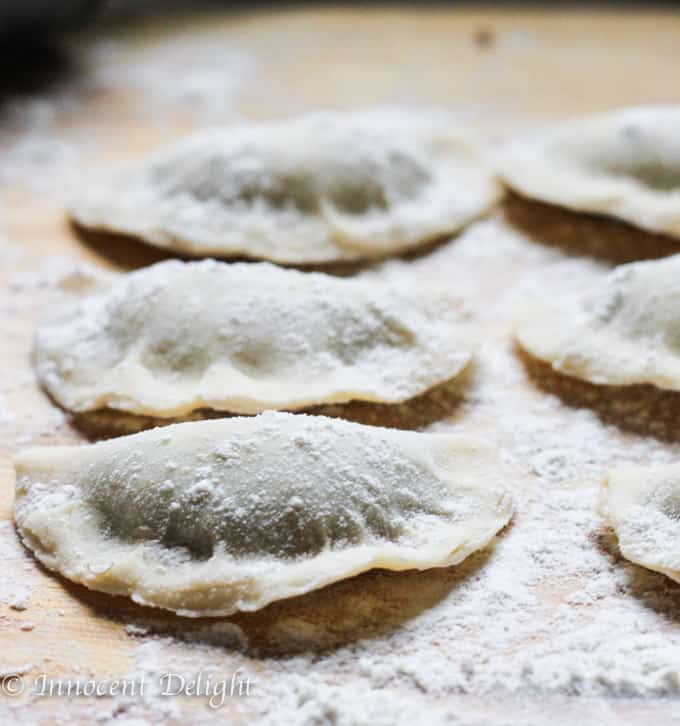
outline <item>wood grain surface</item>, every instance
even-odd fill
[[[219,39],[251,60],[228,111],[202,117],[188,98],[150,109],[149,83],[79,86],[79,65],[55,69],[56,79],[18,96],[9,85],[4,91],[3,106],[13,109],[28,98],[49,107],[51,99],[72,89],[77,101],[57,104],[48,137],[79,149],[72,162],[50,151],[43,162],[31,160],[34,179],[13,178],[25,129],[21,121],[0,131],[0,237],[21,248],[20,257],[2,256],[0,395],[8,415],[0,430],[0,517],[9,540],[14,480],[10,454],[23,446],[82,441],[125,431],[125,422],[107,420],[73,421],[63,417],[36,385],[30,369],[31,339],[36,320],[50,299],[40,282],[61,255],[112,270],[129,271],[166,257],[161,252],[130,240],[81,233],[66,220],[58,175],[136,156],[196,127],[242,117],[264,119],[322,108],[345,109],[382,104],[447,104],[492,138],[542,122],[628,104],[680,101],[680,15],[669,11],[502,10],[439,7],[432,9],[337,7],[276,8],[269,10],[241,10],[154,18],[131,25],[102,25],[68,41],[71,49],[117,46],[117,62],[148,49],[151,66],[155,47],[173,37]],[[10,588],[25,585],[30,594],[25,611],[13,608],[9,599],[0,600],[0,670],[67,676],[121,677],[135,671],[141,641],[136,627],[162,633],[184,628],[192,645],[170,645],[178,659],[193,658],[199,666],[218,664],[225,672],[245,665],[266,684],[285,660],[318,648],[319,653],[395,630],[454,591],[458,583],[483,567],[485,554],[450,570],[419,573],[371,573],[301,598],[227,620],[249,636],[247,650],[234,648],[227,627],[222,646],[202,634],[203,623],[152,613],[125,600],[89,592],[45,571],[16,543],[3,551],[3,574]],[[524,723],[572,723],[595,714],[624,723],[664,722],[673,709],[664,701],[572,700],[489,698],[455,694],[446,697],[422,696],[436,705],[445,700],[474,723],[492,723],[511,716]],[[486,412],[470,413],[465,392],[477,384],[470,380],[442,389],[397,411],[361,405],[334,412],[362,421],[417,428],[435,422],[464,423],[468,430],[494,434],[495,420]],[[30,699],[26,694],[17,698],[0,697],[7,718],[46,723],[91,723],[96,713],[105,724],[124,716],[86,699]],[[176,711],[158,712],[157,703],[140,704],[132,714],[142,722],[246,722],[258,715],[258,704],[244,700],[213,713],[196,699],[175,699]],[[512,199],[498,218],[526,234],[550,239],[551,210]],[[520,384],[531,401],[558,390],[562,384],[528,361]],[[512,261],[486,271],[479,281],[491,296],[520,272]],[[651,240],[646,254],[624,242],[616,261],[669,253],[668,240]],[[670,411],[652,417],[667,420],[665,440],[677,442],[675,407],[667,401],[658,405]],[[605,405],[617,392],[597,393],[607,422],[620,423],[616,407]],[[413,262],[426,281],[438,264],[426,254]],[[488,328],[503,346],[510,339],[506,320]],[[561,602],[560,586],[545,589],[546,602]],[[591,405],[588,390],[575,393],[578,405]],[[572,231],[570,239],[578,245],[589,237]],[[555,247],[574,255],[559,238]]]

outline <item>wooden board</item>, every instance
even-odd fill
[[[26,684],[38,674],[120,678],[139,671],[144,627],[161,633],[182,627],[181,620],[152,613],[125,601],[90,593],[46,572],[14,541],[10,528],[14,476],[10,456],[18,447],[85,440],[81,429],[63,418],[35,385],[30,368],[31,338],[37,316],[50,302],[51,271],[59,269],[61,255],[109,269],[128,271],[164,257],[149,247],[111,238],[84,238],[66,222],[62,193],[74,170],[131,157],[197,127],[243,117],[274,118],[320,108],[348,109],[379,104],[428,103],[451,105],[466,119],[494,137],[535,123],[628,104],[680,101],[677,70],[680,66],[680,15],[670,12],[564,10],[560,12],[447,9],[354,9],[279,9],[158,18],[130,26],[104,26],[72,39],[72,48],[88,48],[90,67],[50,68],[50,82],[4,100],[11,122],[0,136],[0,237],[10,245],[0,247],[2,352],[0,394],[5,417],[0,419],[0,516],[3,522],[4,571],[11,596],[0,600],[0,669],[25,671]],[[266,691],[291,654],[326,653],[400,629],[447,596],[480,566],[477,561],[450,571],[393,575],[376,572],[256,614],[231,618],[220,643],[213,630],[206,636],[199,620],[186,627],[189,643],[167,644],[167,652],[196,668],[219,667],[224,673],[246,666]],[[402,689],[403,697],[438,708],[446,706],[478,723],[513,717],[524,723],[615,718],[630,724],[668,715],[672,707],[662,701],[567,700],[500,694],[488,698],[453,692],[446,695]],[[165,712],[156,700],[123,705],[86,699],[30,699],[25,695],[0,701],[9,717],[86,723],[97,713],[104,722],[122,714],[172,723],[252,720],[262,710],[275,713],[276,700],[240,699],[212,712],[202,699],[169,699]],[[401,426],[448,422],[499,438],[492,410],[472,410],[476,381],[468,382],[474,392],[444,391],[401,412]],[[201,52],[202,38],[210,49],[233,49],[234,83],[212,87],[226,96],[223,106],[199,85],[173,96],[173,75],[153,65],[174,64],[182,71],[181,53]],[[479,283],[491,297],[532,266],[522,256],[481,270]],[[394,424],[391,414],[358,406],[346,414],[359,420]],[[489,337],[507,349],[509,320],[489,324]],[[425,283],[443,273],[427,257],[413,264]],[[546,395],[523,373],[517,389],[532,402]],[[544,600],[556,608],[563,602],[564,583],[547,584]],[[14,610],[16,591],[29,594],[26,610]],[[329,682],[352,682],[346,672],[328,672]],[[248,647],[241,651],[233,645],[238,633],[247,633]],[[393,691],[375,691],[378,703]]]

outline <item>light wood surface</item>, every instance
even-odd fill
[[[129,28],[93,28],[83,39],[118,40],[124,56],[180,34],[221,38],[254,59],[245,84],[234,96],[233,107],[241,116],[255,118],[279,117],[320,108],[346,109],[380,104],[429,103],[453,105],[463,117],[494,136],[535,123],[628,104],[680,101],[680,15],[669,12],[484,10],[445,8],[412,10],[383,8],[274,9],[148,20]],[[27,445],[84,441],[82,430],[61,419],[30,375],[31,335],[45,297],[26,288],[51,255],[65,254],[107,269],[130,270],[164,257],[149,247],[121,240],[84,239],[67,223],[60,194],[33,188],[23,180],[5,180],[0,196],[0,236],[23,249],[21,258],[2,265],[2,349],[0,353],[3,403],[13,418],[0,429],[0,520],[10,523],[13,485],[12,452]],[[44,571],[19,545],[9,548],[1,567],[11,582],[25,583],[30,592],[27,610],[19,611],[0,600],[0,670],[29,665],[33,674],[121,676],[134,671],[141,637],[126,631],[126,625],[157,625],[165,618],[121,600],[90,593]],[[299,629],[298,639],[305,647],[316,648],[315,634],[323,629],[322,646],[332,648],[401,627],[412,617],[443,598],[481,564],[477,561],[452,570],[394,575],[376,572],[293,602],[274,605],[261,613],[231,619],[249,635],[251,647],[244,655],[227,646],[191,656],[227,670],[245,664],[264,681],[276,677],[276,658],[283,656],[273,634]],[[143,89],[132,87],[82,94],[75,108],[60,107],[55,132],[68,141],[87,138],[87,146],[75,163],[86,167],[129,158],[203,124],[190,106],[166,104],[161,111],[150,113]],[[483,432],[493,429],[493,420],[464,416],[455,390],[406,410],[416,425],[445,419]],[[460,711],[492,721],[508,714],[531,721],[537,711],[532,699],[449,697]],[[91,720],[91,705],[82,700],[28,702],[23,698],[12,701],[15,716],[37,715],[47,724],[67,716],[74,722]],[[190,699],[177,701],[182,712],[163,717],[169,723],[186,723],[199,718],[248,720],[258,709],[244,702],[215,714]],[[661,702],[623,704],[613,701],[596,707],[628,724],[663,718],[668,706]],[[581,719],[592,707],[575,699],[568,704],[543,702],[541,710],[556,719]],[[516,272],[511,263],[484,277],[490,295]],[[21,137],[22,129],[8,129],[0,134],[0,166]],[[353,413],[360,420],[384,421],[381,414],[359,407]],[[507,339],[507,326],[498,324],[498,340]],[[544,395],[526,382],[527,397]],[[192,622],[191,631],[200,642],[200,626]],[[545,596],[561,601],[558,587]],[[42,173],[52,174],[49,158]],[[38,92],[49,99],[49,88]],[[179,619],[166,618],[176,628]]]

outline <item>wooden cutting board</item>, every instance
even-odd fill
[[[7,593],[0,586],[0,669],[25,671],[25,682],[39,675],[121,677],[139,668],[140,628],[181,627],[181,619],[152,614],[123,600],[90,593],[44,571],[13,539],[10,528],[14,478],[10,455],[22,446],[84,441],[83,430],[63,419],[36,386],[30,370],[30,345],[36,319],[45,303],[51,269],[58,269],[61,255],[109,269],[128,271],[164,257],[153,249],[120,239],[83,238],[68,224],[63,209],[60,178],[69,179],[73,167],[86,167],[129,158],[197,127],[235,119],[280,117],[321,108],[344,109],[382,104],[438,103],[453,106],[461,117],[494,137],[541,122],[628,104],[680,101],[680,14],[668,11],[506,10],[374,8],[268,9],[157,17],[132,25],[106,23],[68,41],[73,49],[89,48],[84,67],[51,60],[37,71],[33,88],[4,96],[11,122],[0,134],[0,236],[21,252],[17,256],[0,246],[1,307],[0,396],[0,520],[8,526],[1,533],[7,544],[2,566]],[[193,623],[194,644],[167,646],[198,668],[217,663],[225,672],[246,665],[265,685],[289,655],[272,634],[298,632],[304,651],[336,647],[404,626],[412,616],[443,598],[467,571],[464,566],[453,571],[392,576],[372,574],[258,613],[229,620],[247,633],[252,647],[244,654],[226,644],[196,649],[201,625]],[[583,719],[594,710],[633,724],[669,714],[664,702],[542,702],[501,697],[492,700],[460,695],[449,697],[459,714],[489,722],[511,715],[532,724],[539,714],[557,721]],[[200,699],[172,699],[176,711],[159,711],[157,700],[119,708],[118,713],[179,724],[204,719],[248,721],[258,712],[257,701],[242,700],[211,712]],[[89,699],[30,700],[24,696],[0,698],[8,718],[39,717],[43,723],[91,722],[95,713],[114,720],[115,712]],[[402,426],[462,420],[455,391],[400,411]],[[233,66],[234,77],[223,85],[201,86],[201,70],[209,66],[210,51]],[[193,86],[181,77],[184,53],[189,67],[205,47],[209,50]],[[385,410],[356,407],[351,414],[359,420],[395,423]],[[470,417],[468,427],[483,433],[493,430],[493,421]],[[503,280],[486,279],[490,295]],[[545,597],[561,600],[557,585]],[[177,68],[177,82],[161,65]],[[507,339],[506,327],[496,329],[499,341]],[[528,397],[540,395],[525,382]]]

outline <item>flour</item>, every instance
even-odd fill
[[[9,602],[9,607],[14,610],[19,611],[23,611],[27,609],[30,592],[26,590],[24,590],[19,593],[21,594],[14,595],[12,599]]]
[[[24,256],[24,250],[19,245],[15,244],[0,236],[0,262],[5,266],[18,263]]]
[[[0,428],[12,426],[15,423],[16,419],[13,413],[7,408],[7,404],[5,398],[0,394]]]
[[[227,619],[186,621],[111,601],[106,607],[42,571],[19,543],[8,518],[0,526],[0,557],[3,562],[0,603],[4,634],[12,645],[32,642],[37,653],[50,635],[41,625],[46,617],[69,632],[39,663],[28,662],[23,650],[2,649],[0,673],[32,677],[42,669],[70,675],[91,667],[70,659],[96,637],[103,651],[116,656],[98,676],[156,677],[162,671],[229,673],[241,666],[255,677],[255,695],[215,711],[150,690],[142,699],[119,697],[98,699],[0,702],[1,722],[33,725],[39,716],[61,723],[83,722],[130,726],[167,723],[218,724],[228,720],[292,726],[461,723],[470,726],[576,723],[586,726],[617,722],[670,722],[680,696],[680,590],[669,579],[622,560],[612,534],[595,510],[600,479],[606,470],[622,462],[661,463],[677,460],[680,448],[647,434],[631,435],[601,420],[595,407],[569,406],[554,392],[541,389],[510,344],[513,310],[531,292],[548,299],[565,278],[591,285],[608,268],[530,241],[497,218],[474,225],[463,235],[415,258],[376,265],[362,275],[395,281],[442,282],[467,300],[485,335],[462,402],[427,425],[433,431],[462,431],[488,436],[518,473],[510,482],[519,506],[515,520],[492,548],[453,568],[423,572],[373,572],[255,614]],[[41,191],[41,199],[59,202],[73,167],[102,153],[121,129],[76,125],[94,106],[96,92],[123,94],[131,127],[145,121],[162,130],[174,112],[212,122],[230,120],[235,113],[232,103],[257,66],[242,50],[186,37],[141,54],[119,39],[84,47],[84,75],[10,104],[0,174],[5,182]],[[82,437],[40,391],[29,366],[35,320],[62,294],[60,281],[69,264],[79,280],[78,263],[51,258],[39,264],[28,239],[12,240],[4,227],[0,247],[0,285],[0,324],[3,330],[3,370],[0,376],[0,447],[5,467],[10,453],[29,444],[82,443]],[[198,69],[211,64],[210,54],[221,55],[223,78],[211,69],[213,83],[226,83],[225,94],[212,93],[196,69],[183,80],[170,56],[175,52]],[[152,66],[155,51],[169,64],[136,77],[140,65]],[[12,205],[4,188],[0,195],[3,217]],[[34,631],[21,632],[23,620],[37,623]],[[646,408],[633,411],[644,424]]]
[[[29,606],[29,602],[34,589],[13,567],[3,575],[3,584],[0,590],[0,603],[18,612],[25,611]],[[24,553],[16,537],[10,522],[3,520],[0,524],[0,558],[7,563],[20,563],[23,559]]]
[[[339,419],[268,411],[259,416],[185,423],[83,447],[33,449],[16,454],[15,524],[26,546],[48,567],[94,590],[131,597],[135,602],[166,609],[187,616],[218,616],[261,609],[272,601],[303,594],[381,564],[384,569],[429,568],[458,563],[490,541],[512,516],[512,503],[501,481],[504,473],[492,448],[475,439],[438,436],[354,424]],[[238,449],[238,457],[226,460],[219,454],[226,439]],[[169,452],[181,465],[167,469]],[[294,443],[301,436],[310,443],[302,448]]]
[[[595,510],[601,475],[611,466],[625,462],[664,463],[678,455],[678,447],[649,437],[625,435],[615,427],[603,424],[593,410],[567,407],[558,396],[527,385],[527,373],[508,340],[510,310],[525,291],[571,274],[594,280],[607,269],[585,260],[565,260],[558,252],[526,241],[496,219],[476,224],[458,240],[412,262],[391,261],[364,274],[391,279],[446,278],[454,291],[462,289],[489,336],[479,352],[470,385],[452,423],[434,422],[430,430],[482,433],[495,441],[519,477],[511,482],[518,505],[514,524],[499,537],[496,547],[450,569],[396,574],[377,572],[323,590],[300,601],[279,604],[271,614],[234,621],[169,621],[151,612],[121,616],[128,633],[136,642],[137,670],[150,673],[169,668],[191,673],[208,664],[226,671],[243,663],[260,673],[257,697],[237,704],[244,714],[267,723],[315,724],[416,723],[425,707],[432,723],[455,722],[456,713],[473,713],[463,724],[486,723],[483,710],[474,711],[478,698],[488,705],[495,699],[539,696],[573,705],[572,697],[595,699],[592,714],[601,714],[602,698],[674,698],[680,696],[679,634],[676,623],[680,617],[676,586],[664,577],[621,560],[614,539]],[[153,692],[144,702],[115,700],[94,705],[90,713],[104,723],[121,716],[162,720],[178,713],[178,703]],[[14,298],[37,308],[37,301],[59,294],[61,273],[27,272],[13,291]],[[497,723],[532,724],[526,714],[499,706]],[[210,724],[220,715],[207,711],[200,717]],[[492,288],[496,290],[493,307],[484,305]],[[9,588],[8,604],[20,595]],[[53,410],[45,401],[35,409]]]
[[[162,249],[191,256],[238,257],[268,260],[287,265],[323,264],[379,257],[416,248],[463,227],[496,204],[501,191],[469,132],[457,127],[454,116],[437,107],[418,110],[383,108],[348,113],[320,112],[264,123],[251,123],[204,130],[123,166],[91,174],[76,191],[68,206],[69,213],[81,226],[135,236]]]
[[[84,158],[96,158],[105,151],[106,136],[116,136],[118,128],[108,129],[105,123],[88,133],[70,128],[78,118],[88,113],[93,100],[108,95],[123,96],[131,122],[142,119],[157,126],[166,126],[169,118],[180,111],[190,123],[227,123],[240,117],[235,111],[236,98],[255,74],[256,66],[251,55],[236,47],[230,47],[209,33],[177,35],[142,50],[136,48],[134,35],[124,41],[109,36],[103,30],[103,36],[94,41],[76,36],[59,49],[64,68],[55,72],[56,79],[45,87],[7,101],[2,107],[3,131],[0,140],[2,159],[0,166],[0,185],[16,185],[61,202],[67,198],[80,180]]]
[[[526,290],[568,274],[594,279],[606,270],[587,261],[567,260],[506,230],[498,219],[477,224],[458,240],[412,262],[392,261],[365,273],[394,281],[432,274],[447,278],[453,290],[464,289],[471,309],[492,333],[480,350],[471,386],[453,424],[433,423],[431,430],[483,431],[500,445],[505,459],[521,473],[521,482],[512,482],[519,507],[514,523],[493,549],[455,568],[427,573],[374,573],[324,591],[300,612],[292,602],[279,607],[279,614],[261,622],[170,623],[152,613],[125,618],[127,632],[137,640],[139,669],[183,668],[189,673],[210,662],[230,667],[244,661],[264,671],[257,698],[239,705],[247,713],[273,725],[282,713],[290,724],[417,722],[417,713],[427,702],[432,724],[456,717],[446,702],[524,694],[568,696],[652,698],[680,695],[675,619],[680,616],[674,585],[662,576],[636,568],[620,559],[613,538],[594,509],[601,475],[609,466],[626,461],[662,462],[671,461],[678,448],[647,437],[625,437],[616,428],[604,425],[591,410],[567,408],[557,396],[527,387],[525,372],[506,336],[507,312]],[[32,308],[62,292],[64,279],[78,278],[78,265],[57,259],[54,273],[41,269],[13,278],[13,303],[24,302]],[[155,693],[143,703],[115,701],[94,706],[103,724],[121,710],[131,719],[151,714],[158,721],[177,713],[178,704]],[[16,583],[7,591],[6,604],[23,602]],[[489,289],[500,289],[492,308],[484,306]],[[504,256],[496,255],[495,239]]]
[[[622,265],[592,285],[586,280],[555,286],[553,298],[548,301],[534,299],[519,316],[518,339],[522,347],[538,359],[548,362],[557,370],[585,381],[619,386],[641,384],[652,384],[663,390],[680,390],[680,373],[677,362],[677,353],[680,349],[680,320],[676,313],[680,294],[677,276],[680,271],[680,255],[660,259]]]
[[[622,220],[635,227],[678,238],[680,234],[680,226],[676,217],[677,203],[675,197],[680,181],[680,144],[675,130],[680,119],[680,111],[675,105],[658,105],[628,107],[557,124],[513,140],[498,152],[495,167],[508,186],[523,196],[563,207]]]
[[[462,304],[445,290],[422,291],[289,270],[267,264],[229,264],[209,260],[193,262],[166,261],[111,280],[110,287],[76,298],[36,329],[33,363],[42,384],[61,405],[72,411],[93,411],[104,407],[167,418],[184,415],[201,408],[250,414],[269,409],[294,410],[355,399],[395,403],[406,401],[458,375],[469,362],[474,335]],[[86,272],[78,278],[73,274],[61,286],[78,289],[89,284]]]
[[[224,40],[207,33],[200,35],[179,33],[168,39],[163,39],[154,45],[140,49],[129,49],[118,41],[112,40],[92,46],[86,56],[91,69],[90,82],[94,87],[111,91],[138,92],[143,105],[141,110],[157,123],[162,123],[164,112],[181,110],[200,123],[223,123],[239,118],[234,110],[237,96],[253,78],[256,71],[256,63],[251,55],[239,48],[226,45]]]

